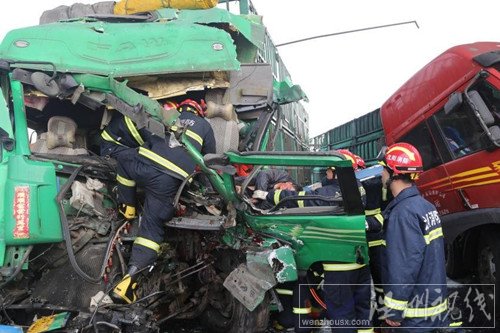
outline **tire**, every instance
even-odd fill
[[[456,241],[451,244],[446,244],[446,270],[447,276],[453,279],[460,278],[464,276],[466,272],[465,269],[465,262],[464,262],[461,249],[458,243]]]
[[[261,304],[260,303],[254,311],[250,311],[242,304],[230,294],[230,292],[224,289],[224,297],[226,301],[222,311],[210,305],[206,309],[202,316],[202,323],[207,330],[214,333],[260,333],[265,331],[268,327],[270,314],[269,309],[270,299],[267,293]]]
[[[480,284],[495,284],[495,291],[500,291],[500,277],[497,273],[497,270],[500,270],[500,230],[497,229],[493,230],[489,230],[482,231],[480,238],[477,255],[478,255],[476,274]],[[494,303],[490,297],[486,297],[487,308],[492,314],[495,306],[499,310],[500,302],[500,298],[497,292]],[[493,287],[483,286],[483,291],[487,294],[493,294]],[[499,311],[496,311],[496,317],[499,318]]]

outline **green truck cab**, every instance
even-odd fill
[[[234,15],[221,8],[202,10],[179,10],[168,8],[138,15],[86,17],[10,31],[0,45],[0,130],[1,152],[0,177],[0,280],[3,308],[9,315],[3,323],[29,325],[35,315],[60,314],[51,323],[79,330],[89,326],[116,327],[135,332],[156,332],[171,320],[199,318],[207,330],[219,332],[263,332],[267,327],[273,288],[279,283],[297,280],[297,276],[319,261],[368,262],[363,209],[352,167],[340,154],[328,153],[263,151],[271,146],[277,130],[276,116],[284,107],[306,97],[289,79],[276,81],[270,64],[258,63],[258,52],[264,48],[265,30],[258,17],[251,15]],[[141,284],[139,301],[130,305],[109,304],[102,294],[110,290],[124,272],[138,222],[126,223],[118,216],[116,202],[116,162],[97,155],[101,131],[113,112],[120,112],[134,121],[138,128],[145,128],[156,135],[171,138],[184,147],[199,166],[199,170],[182,185],[176,198],[178,215],[166,224],[167,238],[156,265]],[[284,168],[297,175],[303,168],[336,166],[342,195],[334,205],[316,207],[257,209],[249,196],[236,192],[234,165]],[[194,149],[177,120],[177,111],[164,111],[161,100],[187,98],[204,99],[214,107],[234,112],[238,119],[230,119],[238,130],[229,147],[210,156],[202,156]],[[227,132],[215,129],[216,138],[227,138]],[[198,179],[201,174],[209,180],[209,184]]]

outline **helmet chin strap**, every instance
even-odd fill
[[[392,184],[393,180],[392,176],[388,178],[385,184],[386,188],[390,190],[390,185]]]
[[[389,173],[389,177],[386,181],[384,185],[386,186],[386,188],[390,190],[390,186],[394,179],[393,180],[394,173],[390,168],[385,165],[384,164],[384,169]]]

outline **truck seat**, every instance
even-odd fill
[[[206,118],[213,130],[216,142],[216,153],[219,154],[226,152],[230,150],[237,151],[239,143],[239,130],[237,121],[237,117],[232,104],[217,104],[211,101],[207,102]]]
[[[41,134],[37,141],[30,146],[32,153],[47,154],[70,155],[88,155],[87,151],[84,143],[82,148],[75,148],[77,126],[74,120],[70,118],[61,116],[54,116],[49,119],[47,128],[49,128],[47,132]],[[79,138],[78,142],[82,142],[81,138]]]

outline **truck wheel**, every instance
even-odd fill
[[[493,313],[494,306],[493,301],[487,294],[493,294],[494,290],[500,290],[500,279],[497,275],[497,269],[500,269],[500,245],[497,240],[500,236],[500,232],[497,230],[491,230],[482,231],[478,248],[477,276],[480,283],[483,284],[494,284],[495,288],[493,289],[493,286],[483,286],[483,292],[485,292],[487,306],[491,313]],[[500,297],[495,297],[495,305],[496,307],[500,306]],[[496,316],[499,317],[498,310]]]
[[[270,301],[267,293],[261,304],[258,305],[257,308],[250,312],[248,309],[230,294],[231,293],[224,288],[224,304],[220,307],[216,308],[210,304],[202,315],[202,323],[210,332],[219,333],[258,333],[263,332],[267,329],[269,321],[269,309]]]
[[[480,243],[478,251],[478,257],[477,272],[479,281],[483,284],[494,284],[496,281],[496,262],[495,249],[496,245],[491,243],[485,234],[485,238],[481,238],[486,241]]]
[[[447,276],[453,279],[462,277],[465,273],[464,265],[464,261],[462,258],[460,248],[456,241],[451,244],[446,244],[446,270]]]

